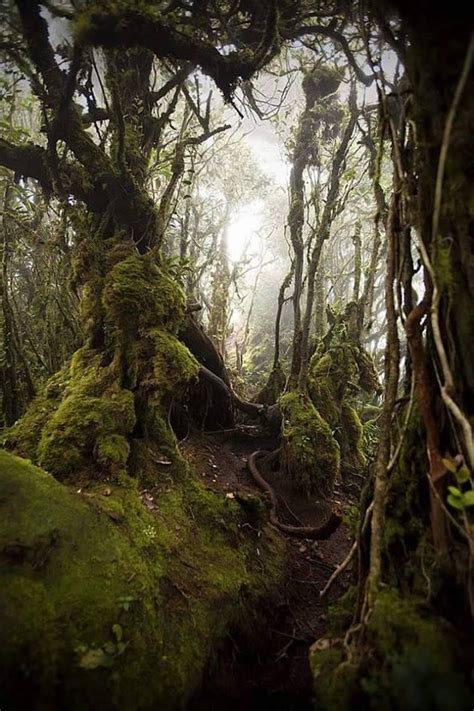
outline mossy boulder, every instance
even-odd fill
[[[323,419],[307,395],[299,391],[287,392],[280,399],[280,404],[282,415],[283,456],[287,471],[296,490],[308,496],[313,495],[323,497],[330,496],[340,467],[340,455],[339,446],[332,434],[331,429],[325,419]]]
[[[410,711],[464,711],[472,707],[472,698],[462,672],[460,650],[451,628],[433,613],[420,598],[412,596],[402,599],[395,589],[387,589],[378,594],[367,628],[363,655],[341,665],[344,660],[343,648],[337,640],[325,640],[313,646],[310,660],[314,678],[317,706],[322,711],[343,711],[355,708],[388,711],[399,709]]]
[[[203,670],[230,626],[251,629],[255,626],[254,607],[279,584],[283,559],[282,542],[271,530],[262,530],[259,536],[243,524],[246,517],[237,503],[205,491],[190,474],[185,487],[167,487],[155,492],[152,510],[143,506],[135,482],[123,474],[120,484],[84,488],[68,487],[26,461],[0,449],[0,626],[2,641],[0,648],[0,706],[5,709],[31,708],[106,709],[182,709],[200,681]]]

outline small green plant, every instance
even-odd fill
[[[458,486],[448,485],[448,495],[447,500],[450,506],[455,509],[463,512],[474,506],[474,492],[473,483],[470,470],[463,461],[462,457],[459,456],[453,459],[448,457],[442,460],[446,470],[454,475]],[[466,489],[466,484],[470,487]]]
[[[109,640],[103,645],[99,647],[94,645],[90,646],[84,644],[77,647],[76,650],[79,656],[79,667],[86,670],[93,670],[102,667],[109,668],[113,665],[117,657],[121,656],[125,651],[129,643],[123,641],[123,630],[120,624],[116,623],[111,628],[113,639]]]
[[[135,600],[135,598],[131,596],[122,596],[118,598],[120,608],[124,611],[127,612],[129,611],[131,605]]]

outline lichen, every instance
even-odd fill
[[[255,622],[251,610],[279,584],[283,565],[283,549],[275,533],[264,530],[255,535],[244,526],[245,514],[236,502],[205,491],[192,476],[185,487],[165,487],[154,491],[156,506],[151,512],[141,503],[135,481],[122,474],[121,484],[96,484],[82,490],[59,483],[52,476],[13,455],[0,450],[0,627],[3,633],[0,654],[0,702],[2,707],[81,708],[95,707],[136,709],[151,708],[182,708],[197,685],[210,656],[229,628]]]
[[[323,419],[306,394],[298,391],[285,393],[280,399],[283,421],[282,427],[283,447],[283,455],[287,471],[295,488],[306,495],[329,496],[332,492],[335,480],[339,473],[340,461],[339,446],[335,439],[327,422]]]

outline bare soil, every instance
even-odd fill
[[[318,595],[337,565],[346,557],[352,543],[347,526],[343,524],[326,542],[287,537],[287,576],[271,609],[261,612],[268,624],[258,644],[230,635],[223,645],[218,658],[210,667],[200,691],[188,706],[191,711],[230,711],[234,709],[305,710],[314,709],[313,687],[309,664],[309,647],[326,634],[328,606],[334,603],[348,587],[351,577],[350,567],[340,576],[323,599]],[[277,443],[270,437],[250,430],[243,433],[206,434],[194,433],[179,447],[208,488],[232,496],[247,492],[260,493],[247,468],[247,458],[257,449],[273,450]],[[281,504],[279,514],[286,523],[317,526],[327,518],[330,508],[328,502],[310,501],[293,493],[278,471],[264,471],[264,475],[277,492]],[[353,496],[342,486],[336,489],[334,502],[341,511],[353,502]]]

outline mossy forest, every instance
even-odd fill
[[[474,694],[474,13],[462,4],[417,0],[0,0],[0,711],[253,711],[473,711]]]

